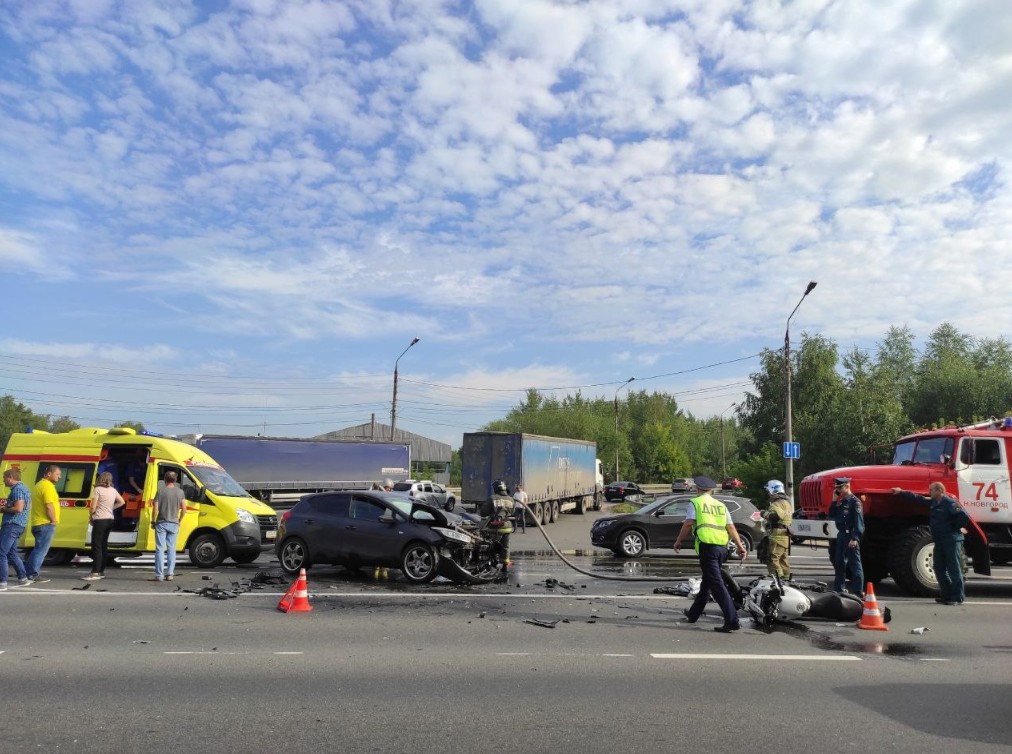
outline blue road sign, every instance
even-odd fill
[[[783,442],[783,457],[786,459],[800,459],[800,442]]]

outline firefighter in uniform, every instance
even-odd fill
[[[769,497],[769,507],[762,513],[767,529],[771,555],[767,564],[768,574],[790,579],[789,549],[790,543],[789,527],[792,522],[793,506],[785,491],[784,484],[778,480],[770,480],[764,485]]]
[[[492,494],[484,504],[481,511],[483,526],[489,526],[488,530],[497,534],[502,548],[503,565],[507,567],[511,564],[510,553],[510,534],[515,530],[511,518],[514,507],[514,499],[509,495],[507,485],[501,480],[495,480],[492,486]]]
[[[723,626],[713,628],[719,633],[728,633],[741,629],[735,605],[721,575],[721,567],[729,555],[727,544],[733,539],[743,560],[747,553],[725,505],[711,496],[710,492],[716,488],[716,483],[706,476],[694,477],[694,482],[700,493],[693,501],[674,543],[674,552],[680,552],[682,539],[692,533],[702,572],[702,582],[698,593],[692,605],[685,613],[688,623],[695,623],[703,612],[710,594],[721,609],[724,620]]]
[[[864,577],[860,546],[865,528],[861,500],[851,493],[850,478],[834,478],[835,489],[834,498],[827,515],[836,523],[837,535],[834,565],[835,569],[834,591],[843,593],[848,586],[851,593],[863,599],[864,595]]]

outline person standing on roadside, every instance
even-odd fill
[[[770,557],[767,566],[768,573],[784,579],[790,579],[789,549],[790,543],[789,527],[792,522],[793,511],[792,504],[785,491],[784,484],[778,480],[769,480],[765,486],[769,499],[769,505],[762,515],[767,527],[770,550]]]
[[[185,496],[182,489],[176,486],[177,477],[175,472],[167,471],[163,477],[165,485],[158,492],[153,503],[152,526],[155,530],[155,575],[151,581],[173,581],[176,559],[176,545],[180,522],[186,511]],[[166,553],[163,560],[163,551]]]
[[[24,586],[30,584],[26,569],[16,545],[27,527],[31,501],[31,493],[21,481],[21,473],[19,469],[8,469],[3,476],[3,484],[11,490],[1,509],[3,515],[0,528],[0,591],[6,591],[9,566],[14,568],[18,580],[17,586]]]
[[[962,569],[961,550],[964,538],[963,528],[970,524],[969,516],[956,499],[946,494],[945,486],[939,482],[929,484],[929,496],[925,497],[896,487],[892,488],[892,493],[906,501],[929,507],[929,525],[934,543],[933,568],[942,595],[934,601],[948,605],[965,603],[965,590]]]
[[[685,614],[688,623],[695,623],[702,614],[711,595],[722,611],[724,622],[722,626],[713,628],[719,633],[729,633],[740,629],[738,614],[721,572],[721,567],[728,557],[728,543],[733,539],[742,560],[746,557],[747,551],[734,525],[729,511],[723,503],[712,497],[711,493],[717,486],[713,480],[704,476],[694,477],[695,485],[700,494],[692,500],[686,514],[686,518],[672,547],[676,553],[680,551],[682,539],[692,533],[702,572],[702,581],[696,598]]]
[[[89,505],[92,532],[91,536],[92,544],[92,569],[90,575],[81,578],[87,581],[103,579],[108,552],[108,540],[115,520],[114,511],[124,506],[126,502],[113,485],[113,475],[109,472],[103,472],[98,475],[98,482]]]
[[[834,498],[827,515],[836,523],[837,534],[834,564],[835,572],[834,591],[841,593],[845,592],[848,585],[851,593],[863,599],[865,588],[860,546],[864,531],[864,522],[862,506],[859,498],[851,493],[850,478],[834,478],[835,487]]]
[[[59,495],[55,485],[62,477],[61,468],[55,464],[49,464],[33,491],[29,521],[35,544],[25,561],[27,577],[31,583],[47,583],[50,579],[40,577],[40,570],[51,543],[60,520],[60,504]]]
[[[526,505],[528,501],[528,495],[524,490],[522,485],[518,484],[513,494],[514,506],[514,514],[516,519],[519,524],[522,531],[526,533]]]

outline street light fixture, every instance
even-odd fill
[[[789,329],[791,320],[804,300],[814,289],[817,285],[817,281],[810,281],[807,286],[803,295],[787,319],[785,332],[784,351],[785,378],[786,384],[785,429],[787,443],[793,443],[792,422],[791,384],[792,376],[790,353],[790,346]],[[794,509],[793,458],[789,453],[785,453],[786,459],[786,492]]]
[[[635,380],[635,377],[631,377],[616,389],[614,399],[616,444],[615,453],[615,477],[613,481],[619,481],[619,441],[618,437],[619,423],[619,406],[617,398],[618,392]]]
[[[724,434],[724,421],[723,417],[725,413],[737,407],[737,402],[735,402],[721,412],[719,416],[720,422],[721,449],[722,469],[722,479],[727,479],[726,462],[725,437]]]
[[[395,367],[393,377],[393,392],[391,414],[391,418],[390,441],[394,440],[396,417],[397,394],[398,380],[398,364],[401,357],[412,347],[420,341],[420,338],[414,337],[410,343],[398,357],[395,361]]]

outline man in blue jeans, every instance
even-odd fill
[[[8,497],[0,509],[3,515],[0,525],[0,580],[0,591],[7,590],[8,565],[14,567],[18,579],[17,586],[29,585],[26,569],[18,551],[17,544],[27,526],[31,502],[31,494],[26,485],[21,482],[21,473],[19,469],[8,469],[3,476],[3,484],[11,490]]]
[[[154,581],[173,581],[176,558],[176,544],[181,520],[186,511],[186,505],[184,493],[176,484],[177,477],[175,472],[169,471],[164,474],[164,487],[158,491],[153,504],[152,525],[155,529],[156,552]]]
[[[55,464],[49,464],[33,491],[29,520],[35,543],[25,562],[28,580],[34,583],[45,583],[50,579],[40,577],[40,570],[51,543],[60,520],[60,506],[59,495],[55,485],[61,479],[62,473],[61,468]]]

